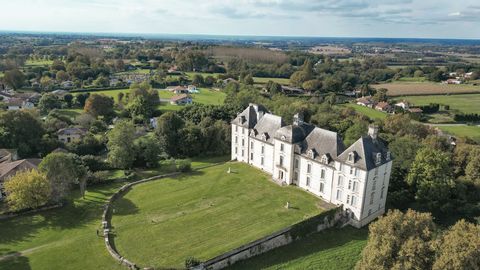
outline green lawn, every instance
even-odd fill
[[[250,259],[245,261],[239,262],[226,270],[238,270],[247,269],[251,270],[262,269],[282,269],[286,270],[325,269],[337,270],[346,269],[353,269],[357,261],[360,259],[361,253],[366,243],[368,231],[366,228],[358,229],[351,227],[347,227],[342,229],[331,229],[312,235],[309,237]]]
[[[402,98],[418,106],[425,105],[432,103],[437,103],[443,105],[450,105],[450,110],[457,110],[464,113],[480,113],[480,94],[466,94],[462,95],[438,95],[416,96],[407,96]]]
[[[272,78],[258,77],[254,77],[254,82],[257,84],[265,84],[269,81],[273,81],[280,84],[285,85],[290,85],[290,79],[286,78]]]
[[[225,93],[220,91],[216,91],[211,89],[205,88],[198,88],[200,92],[197,94],[191,94],[194,103],[197,103],[209,105],[222,105],[226,97]],[[166,111],[175,111],[181,109],[186,106],[172,105],[168,102],[163,102],[157,107],[161,110]],[[175,95],[167,91],[160,91],[160,98],[169,98]]]
[[[103,239],[96,236],[96,230],[100,228],[102,211],[108,197],[123,184],[118,183],[107,186],[99,186],[89,189],[84,200],[74,195],[69,204],[61,208],[30,215],[26,215],[11,219],[0,221],[0,256],[12,253],[23,252],[24,254],[18,257],[0,260],[0,269],[4,270],[11,269],[21,270],[32,269],[38,270],[63,269],[123,269],[111,257],[106,250]]]
[[[387,117],[389,115],[385,113],[378,111],[374,109],[359,105],[351,103],[348,103],[340,106],[343,106],[353,108],[355,111],[368,117],[373,120],[378,119],[383,119]]]
[[[32,66],[30,67],[39,66],[48,66],[52,64],[54,62],[51,60],[36,60],[30,59],[25,62],[25,66]]]
[[[455,136],[464,137],[469,137],[475,140],[480,141],[480,127],[478,126],[439,126],[438,128],[447,133]]]
[[[69,117],[74,120],[75,118],[83,113],[83,109],[57,109],[57,112],[65,116]]]
[[[134,74],[149,74],[151,70],[149,69],[134,69],[136,70],[127,71],[123,72],[115,73],[115,75],[119,75]]]
[[[397,80],[397,81],[402,82],[427,82],[427,81],[426,77],[402,77]]]
[[[282,187],[270,181],[270,176],[243,163],[228,163],[223,165],[208,168],[182,177],[165,179],[138,185],[115,203],[112,225],[115,229],[115,244],[120,254],[142,266],[183,267],[185,258],[191,256],[205,260],[293,224],[321,212],[317,205],[319,199],[295,187]],[[284,205],[288,200],[295,209],[285,209]],[[230,166],[233,171],[232,175],[226,172]]]

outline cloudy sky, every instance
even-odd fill
[[[480,0],[291,0],[132,0],[5,0],[1,3],[0,30],[84,32],[195,34],[311,36],[344,37],[414,37],[437,38],[480,38]]]

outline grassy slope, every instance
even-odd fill
[[[199,88],[200,93],[196,94],[190,94],[193,98],[193,102],[210,105],[219,105],[223,104],[226,97],[226,95],[224,92],[212,90],[207,88]],[[164,102],[157,107],[161,110],[168,111],[172,111],[179,110],[185,106],[171,105],[170,103]],[[175,94],[165,91],[160,91],[160,98],[170,98]]]
[[[451,95],[439,96],[435,95],[425,96],[407,96],[403,98],[417,105],[427,105],[431,103],[438,103],[444,105],[450,105],[450,110],[457,110],[461,112],[468,113],[480,113],[480,94],[467,94],[463,95]]]
[[[355,104],[348,103],[341,106],[346,106],[352,108],[359,113],[363,114],[372,119],[372,120],[377,119],[383,119],[387,117],[389,115],[388,114],[378,111],[374,109],[362,106]]]
[[[469,137],[476,140],[480,141],[480,127],[476,126],[439,126],[440,129],[446,133],[461,137]]]
[[[458,92],[467,92],[476,93],[480,92],[480,86],[475,86],[471,84],[451,85],[443,84],[441,83],[429,82],[401,81],[397,81],[395,82],[373,85],[372,86],[378,89],[380,88],[384,88],[388,89],[388,95],[391,96],[415,95],[444,94],[448,94]]]
[[[333,269],[338,270],[345,269],[353,269],[356,263],[359,259],[366,242],[368,232],[366,228],[358,229],[351,227],[340,229],[332,229],[312,235],[308,238],[277,249],[234,265],[227,270],[236,270],[247,269],[251,270],[260,269],[296,269],[300,270],[309,269]]]
[[[207,259],[271,233],[320,212],[316,205],[317,198],[295,187],[281,187],[271,182],[267,175],[244,164],[236,163],[229,163],[224,165],[205,169],[190,176],[152,182],[137,186],[117,202],[112,222],[116,233],[115,243],[120,253],[143,266],[174,266],[181,267],[188,256],[194,256],[201,259]],[[286,201],[291,202],[296,209],[284,209]],[[232,168],[235,173],[226,174],[228,167]]]

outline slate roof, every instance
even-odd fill
[[[387,148],[381,139],[374,139],[369,136],[363,136],[349,147],[341,154],[338,156],[338,160],[345,163],[350,164],[355,167],[365,170],[369,171],[390,161],[386,159],[388,150]],[[355,163],[349,163],[348,160],[349,153],[353,152],[355,153]],[[379,164],[375,164],[376,154],[381,152],[381,161]]]
[[[311,150],[313,150],[315,154],[315,159],[321,159],[322,155],[327,155],[331,160],[336,159],[338,155],[344,151],[345,147],[341,138],[336,132],[331,131],[316,127],[315,127],[300,145],[301,150],[300,154],[307,154]]]
[[[283,127],[276,132],[275,137],[276,138],[282,140],[282,137],[285,137],[284,141],[291,143],[298,143],[304,140],[310,133],[315,127],[313,125],[302,122],[297,125],[291,125]]]
[[[254,128],[255,126],[262,117],[264,115],[270,112],[262,105],[252,104],[250,104],[244,111],[237,115],[237,117],[230,123],[250,129]]]
[[[268,113],[267,113],[260,119],[253,129],[252,133],[250,135],[260,140],[262,140],[263,135],[266,134],[266,141],[269,143],[273,143],[273,139],[276,131],[281,128],[284,124],[281,117]]]

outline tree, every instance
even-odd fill
[[[199,74],[195,74],[192,80],[192,84],[193,84],[200,87],[201,86],[203,85],[205,80],[204,80],[203,76]]]
[[[11,178],[7,180],[4,184],[5,191],[7,195],[7,202],[11,210],[15,211],[32,208],[37,208],[47,203],[50,199],[51,189],[50,185],[45,175],[35,170],[18,172]]]
[[[42,123],[34,112],[19,110],[17,111],[9,111],[4,113],[0,113],[0,145],[5,148],[17,149],[20,157],[26,157],[37,154],[41,148],[41,144],[39,144],[45,132]]]
[[[155,132],[163,148],[168,155],[173,156],[177,156],[179,153],[179,149],[180,145],[178,143],[180,132],[181,129],[185,126],[185,122],[174,112],[167,112],[159,117],[157,120],[157,127]]]
[[[318,90],[321,89],[322,85],[321,81],[317,80],[310,80],[306,81],[302,84],[302,88],[306,90],[306,91],[313,92]]]
[[[145,97],[141,96],[137,96],[130,101],[127,109],[133,119],[137,120],[138,119],[143,121],[150,118],[152,116],[153,112],[153,108],[146,99]]]
[[[69,153],[51,153],[45,157],[39,165],[39,170],[46,175],[46,177],[50,183],[50,185],[52,192],[52,200],[57,202],[63,199],[68,193],[74,184],[79,184],[81,195],[84,196],[86,179],[88,171],[86,167],[82,164],[81,160],[77,155]]]
[[[381,89],[378,89],[372,98],[374,101],[379,102],[383,102],[387,101],[387,92],[388,90],[384,88],[379,88]]]
[[[85,104],[84,111],[96,117],[99,116],[110,117],[114,115],[115,114],[114,109],[114,102],[113,98],[107,96],[102,94],[92,94],[87,99]]]
[[[473,151],[469,153],[468,159],[468,163],[465,169],[465,172],[466,178],[473,182],[480,184],[480,148],[476,147]]]
[[[337,97],[335,93],[331,92],[333,93],[329,93],[326,97],[325,101],[329,106],[333,106],[335,105],[337,101]]]
[[[90,94],[91,93],[82,93],[77,95],[76,94],[75,100],[76,98],[76,101],[80,107],[84,108],[86,101],[89,98]]]
[[[95,86],[100,87],[108,87],[110,85],[110,81],[107,77],[103,76],[99,76],[93,83]]]
[[[464,220],[460,220],[440,238],[436,250],[437,255],[433,266],[433,270],[453,270],[457,269],[472,270],[479,269],[480,263],[480,225],[469,223]]]
[[[155,136],[147,135],[135,140],[134,144],[136,149],[136,159],[135,163],[140,166],[151,167],[157,167],[160,159],[160,155],[162,154],[163,150],[160,143]]]
[[[429,213],[420,213],[410,210],[405,213],[403,213],[398,210],[388,211],[386,216],[382,217],[377,221],[369,225],[369,236],[367,244],[362,253],[362,257],[355,267],[357,270],[384,269],[430,269],[433,262],[434,251],[431,245],[433,239],[435,228],[432,217]]]
[[[73,99],[74,98],[72,94],[66,94],[63,99],[64,99],[64,100],[67,105],[67,107],[71,108],[72,107]]]
[[[24,85],[26,77],[25,76],[21,71],[17,69],[13,69],[13,70],[6,71],[4,72],[3,81],[9,86],[16,90],[20,88]]]
[[[49,76],[44,76],[40,79],[40,83],[43,89],[50,89],[51,85],[52,86],[54,82]]]
[[[135,147],[134,143],[135,135],[135,128],[132,122],[126,121],[121,121],[116,123],[114,128],[108,133],[108,140],[107,147],[109,151],[107,158],[108,162],[115,168],[126,169],[131,168],[135,159]]]
[[[55,95],[49,93],[42,95],[42,96],[39,101],[38,107],[43,114],[47,113],[54,109],[58,109],[61,108],[62,104],[62,103]]]
[[[351,145],[363,135],[366,134],[368,127],[368,123],[359,121],[347,129],[345,133],[345,138],[344,140],[346,145]]]
[[[407,176],[407,182],[414,190],[416,199],[423,203],[432,210],[437,210],[449,200],[453,189],[455,185],[452,178],[451,161],[450,157],[447,153],[437,150],[429,148],[425,148],[418,151],[418,152]]]
[[[64,82],[62,81],[66,81],[70,79],[70,76],[65,71],[61,70],[56,73],[56,77],[57,81]]]
[[[273,95],[274,95],[281,92],[282,90],[282,86],[279,84],[271,80],[269,80],[266,85],[265,87],[268,92]]]

